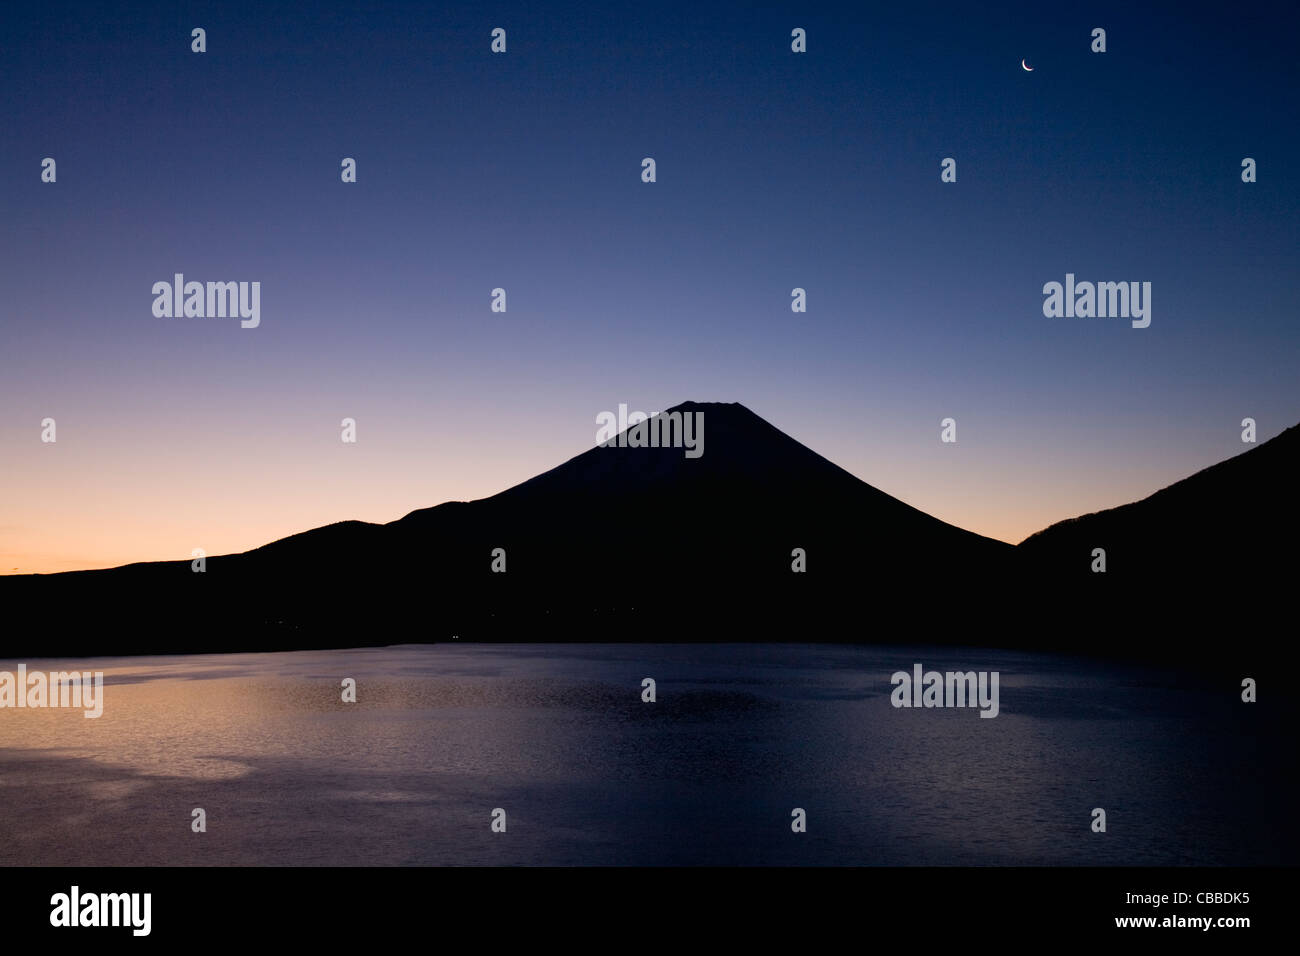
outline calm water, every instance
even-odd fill
[[[62,710],[0,710],[0,864],[108,864],[1243,864],[1296,862],[1297,835],[1288,777],[1295,768],[1293,701],[1241,704],[1236,674],[1215,683],[1155,670],[1045,655],[963,649],[784,645],[450,645],[336,651],[61,661],[56,668],[105,671],[105,711],[97,721]],[[889,676],[918,662],[938,670],[999,670],[1001,715],[980,720],[977,710],[894,709]],[[340,680],[357,679],[358,703],[341,703]],[[1092,808],[1107,809],[1108,833],[1090,832]],[[657,680],[658,702],[641,702],[641,679]],[[207,833],[190,832],[194,807],[207,810]],[[807,810],[807,833],[790,832],[794,807]],[[507,812],[507,833],[490,832],[491,812]]]

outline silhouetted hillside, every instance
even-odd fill
[[[1270,579],[1280,572],[1293,573],[1296,567],[1296,545],[1300,522],[1296,480],[1300,474],[1300,426],[1294,426],[1271,440],[1199,472],[1137,502],[1056,523],[1024,540],[1017,548],[1032,566],[1051,576],[1092,575],[1092,549],[1104,548],[1110,578],[1181,581]]]
[[[994,606],[1012,547],[945,524],[875,489],[785,435],[739,404],[685,404],[669,411],[704,414],[704,455],[689,459],[682,448],[594,447],[550,471],[490,498],[421,509],[385,526],[347,521],[295,535],[243,554],[208,558],[206,573],[192,573],[189,560],[132,565],[117,569],[0,579],[6,603],[36,610],[26,634],[13,643],[35,650],[173,650],[345,645],[491,637],[512,639],[795,640],[906,640],[968,618],[974,601]],[[807,573],[792,572],[793,549],[806,552]],[[505,549],[506,573],[491,571],[495,548]]]
[[[1274,651],[1272,631],[1262,630],[1254,609],[1276,602],[1295,567],[1297,429],[1131,505],[1053,525],[1016,548],[948,525],[877,490],[798,443],[740,405],[684,403],[670,412],[704,412],[704,455],[689,459],[682,448],[597,447],[493,497],[418,510],[385,525],[345,521],[289,537],[245,553],[208,558],[206,573],[193,573],[188,560],[130,565],[110,570],[0,577],[0,598],[11,615],[0,656],[283,649],[449,640],[852,641],[895,643],[963,643],[1197,659],[1205,650]],[[1090,571],[1095,547],[1106,548],[1107,572]],[[796,547],[806,554],[806,573],[791,571]],[[505,573],[491,570],[497,548],[505,550]]]
[[[1026,615],[1048,623],[1073,619],[1095,635],[1080,645],[1111,646],[1172,662],[1201,655],[1215,660],[1230,652],[1245,661],[1296,655],[1284,625],[1277,624],[1277,606],[1294,588],[1297,534],[1300,530],[1296,485],[1300,462],[1300,426],[1295,426],[1269,441],[1176,483],[1140,501],[1057,523],[1025,540],[1017,547],[1018,577],[1030,598],[1025,604]],[[1105,550],[1106,572],[1093,571],[1094,549]]]

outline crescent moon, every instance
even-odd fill
[[[1028,65],[1027,64],[1025,59],[1022,59],[1022,67],[1025,71],[1029,72],[1033,72],[1033,68]]]

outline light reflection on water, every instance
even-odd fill
[[[104,715],[89,721],[78,711],[0,709],[0,863],[9,864],[1008,864],[1287,864],[1295,859],[1296,830],[1286,811],[1292,702],[1242,706],[1232,687],[1142,668],[1007,651],[819,645],[451,645],[310,652],[60,661],[56,668],[105,671]],[[889,675],[919,662],[938,670],[997,670],[1001,673],[1000,716],[981,720],[976,710],[904,710],[891,707]],[[1108,833],[1090,832],[1091,809],[1107,809]],[[507,809],[507,834],[489,832],[494,807]],[[357,679],[358,703],[341,703],[342,678]],[[789,830],[793,807],[808,811],[808,833]],[[641,703],[641,679],[657,680],[658,702]],[[208,833],[189,830],[194,807],[206,809]]]

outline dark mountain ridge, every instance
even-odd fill
[[[1135,504],[1056,524],[1014,547],[941,522],[856,478],[738,404],[687,402],[668,411],[704,415],[704,455],[691,459],[679,448],[595,447],[530,480],[487,498],[420,509],[388,524],[345,521],[297,534],[240,554],[208,557],[206,573],[193,573],[189,560],[145,563],[104,570],[0,578],[0,595],[16,620],[0,656],[285,649],[448,640],[842,641],[956,643],[1110,651],[1131,646],[1131,632],[1152,622],[1174,629],[1212,622],[1226,607],[1197,557],[1213,546],[1258,574],[1262,544],[1294,541],[1296,511],[1285,485],[1295,471],[1298,428]],[[1239,525],[1244,490],[1270,510],[1278,533],[1261,534],[1259,521]],[[1166,592],[1200,581],[1199,604],[1171,606]],[[1095,546],[1107,548],[1107,573],[1090,572],[1090,553]],[[794,549],[803,549],[806,572],[793,572]]]
[[[1271,440],[1200,471],[1136,502],[1062,521],[1032,535],[1018,546],[1018,551],[1061,576],[1082,570],[1091,574],[1091,549],[1101,547],[1107,550],[1107,573],[1122,576],[1235,579],[1274,577],[1276,572],[1295,569],[1295,548],[1298,518],[1296,478],[1300,473],[1300,426],[1293,426]]]

